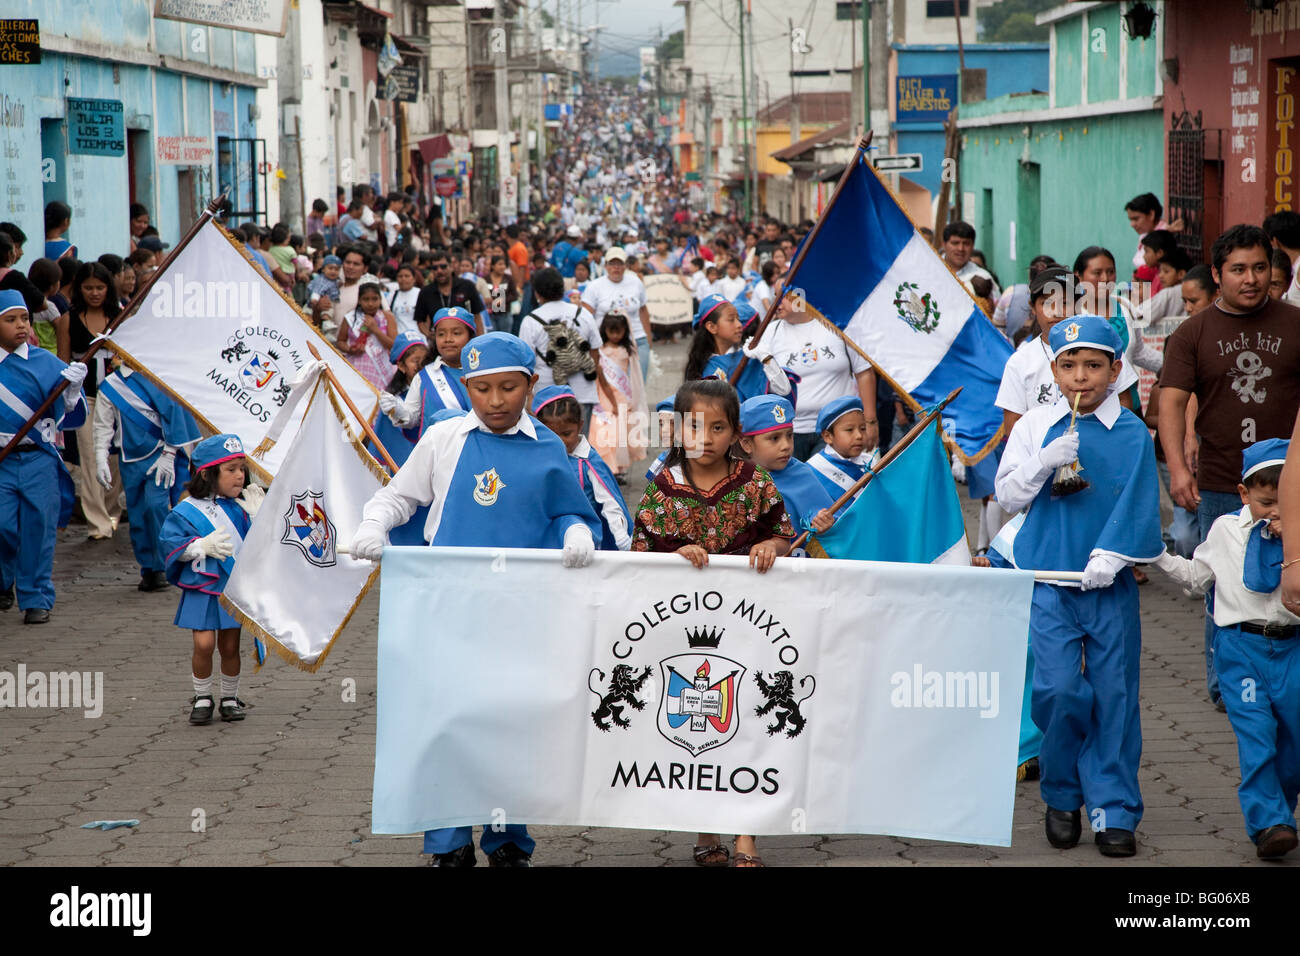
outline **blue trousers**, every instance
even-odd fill
[[[1249,836],[1255,841],[1260,831],[1278,824],[1296,827],[1295,811],[1300,785],[1300,638],[1276,640],[1244,632],[1235,627],[1224,627],[1217,631],[1215,660],[1228,716],[1237,739],[1241,779],[1238,794]]]
[[[522,852],[531,855],[535,847],[535,841],[529,836],[525,824],[508,824],[499,832],[490,825],[483,825],[480,843],[480,847],[485,854],[490,854],[507,843],[514,843]],[[423,852],[430,854],[448,853],[473,843],[473,827],[463,827],[434,829],[425,831]]]
[[[1044,732],[1040,751],[1041,795],[1049,807],[1067,812],[1086,805],[1093,828],[1135,830],[1144,810],[1137,781],[1142,742],[1139,709],[1140,622],[1136,584],[1131,574],[1120,572],[1111,587],[1089,591],[1039,583],[1034,586],[1030,628],[1035,660],[1032,705],[1032,721]]]
[[[1215,520],[1222,515],[1241,510],[1242,504],[1239,494],[1201,490],[1197,518],[1200,542],[1204,543]],[[1216,627],[1213,620],[1214,592],[1212,586],[1206,593],[1205,601],[1206,605],[1204,643],[1207,688],[1211,701],[1217,704],[1220,699],[1220,683],[1214,660],[1214,650]]]
[[[53,455],[35,450],[11,453],[0,464],[0,591],[6,592],[15,587],[19,609],[51,609],[54,604],[55,592],[52,581],[55,541],[60,505],[60,495],[57,469],[63,466]]]
[[[175,462],[175,482],[170,489],[157,486],[154,476],[145,474],[161,455],[160,451],[144,459],[131,462],[119,461],[119,468],[126,497],[127,509],[130,519],[129,529],[131,544],[136,560],[142,572],[165,570],[165,556],[161,551],[160,534],[162,525],[170,511],[178,502],[190,476],[187,461],[179,455]]]
[[[1032,640],[1027,649],[1027,658],[1020,724],[1019,749],[1017,765],[1025,763],[1029,759],[1039,756],[1043,738],[1042,732],[1032,720],[1032,690],[1035,668]]]

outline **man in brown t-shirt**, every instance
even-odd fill
[[[1300,309],[1268,298],[1271,245],[1268,235],[1256,226],[1240,225],[1227,230],[1213,243],[1213,276],[1220,286],[1220,294],[1212,306],[1188,318],[1166,341],[1160,384],[1159,435],[1170,472],[1170,493],[1176,504],[1196,512],[1202,543],[1216,518],[1242,508],[1237,486],[1240,480],[1243,448],[1259,440],[1289,437],[1300,405]],[[1200,440],[1199,465],[1194,475],[1184,456],[1185,414],[1191,394],[1197,395],[1196,433]],[[1212,658],[1213,620],[1207,613],[1206,637],[1207,683],[1212,699],[1218,706],[1220,695]]]

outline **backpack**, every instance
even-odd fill
[[[546,332],[549,346],[545,352],[537,351],[537,355],[551,370],[555,384],[564,386],[575,373],[581,373],[588,381],[596,379],[596,368],[589,344],[580,334],[576,324],[581,312],[580,306],[575,312],[573,326],[562,318],[549,321],[542,320],[534,313],[529,314]]]

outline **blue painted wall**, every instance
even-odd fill
[[[1038,90],[1047,92],[1050,80],[1050,49],[1047,43],[1008,43],[1004,44],[969,44],[964,47],[967,69],[985,69],[987,78],[986,97],[991,99],[1009,94]],[[939,187],[944,144],[942,122],[915,123],[894,121],[899,153],[920,153],[923,157],[922,172],[906,174],[908,178],[935,194]],[[959,54],[956,45],[917,45],[896,44],[897,76],[959,74]]]

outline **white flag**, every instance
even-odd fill
[[[749,833],[871,833],[1006,846],[1010,844],[1032,578],[1028,572],[862,561],[783,559],[761,577],[741,557],[713,556],[700,572],[677,555],[599,552],[588,569],[563,569],[556,551],[391,546],[384,553],[379,625],[376,748],[372,832],[387,833],[500,822]]]
[[[299,430],[249,530],[221,601],[228,611],[257,636],[266,639],[286,660],[307,671],[317,670],[378,571],[376,564],[338,553],[339,542],[352,540],[366,502],[388,480],[346,424],[345,416],[328,382],[318,374]]]
[[[291,383],[302,368],[313,361],[307,345],[314,345],[362,414],[371,418],[378,406],[378,393],[245,255],[215,222],[207,221],[158,276],[140,308],[111,335],[110,344],[132,366],[145,373],[189,409],[207,430],[238,434],[246,448],[255,448],[262,441],[272,420],[288,398]],[[298,415],[286,428],[279,442],[264,454],[249,461],[275,476],[302,416]]]

